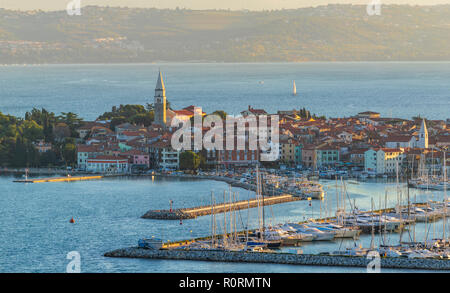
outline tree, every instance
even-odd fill
[[[201,161],[201,160],[200,156],[195,153],[191,151],[186,151],[180,154],[180,169],[185,170],[197,170],[200,165]]]
[[[221,110],[217,110],[215,111],[211,114],[216,115],[217,115],[221,117],[222,120],[226,120],[227,115],[228,115],[225,111]]]
[[[74,143],[72,143],[68,142],[70,143],[65,143],[62,150],[63,158],[67,165],[72,165],[76,163],[76,147]]]
[[[44,137],[43,127],[37,124],[35,121],[31,120],[24,120],[21,126],[23,137],[33,142],[39,139],[43,139]]]
[[[146,127],[150,126],[151,124],[154,120],[154,113],[152,112],[147,113],[137,114],[128,119],[131,123],[138,125],[143,125]]]

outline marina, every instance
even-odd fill
[[[149,202],[158,209],[169,205],[167,197],[157,195],[164,194],[170,185],[171,198],[180,205],[193,204],[197,206],[210,204],[210,191],[217,195],[230,188],[227,183],[219,181],[159,176],[152,181],[148,176],[134,177],[107,177],[102,180],[73,182],[69,191],[64,181],[48,185],[35,184],[19,185],[12,182],[12,177],[0,176],[0,180],[5,192],[0,201],[5,210],[0,216],[2,223],[12,223],[18,220],[34,233],[33,240],[42,242],[40,246],[27,248],[27,254],[16,249],[23,247],[29,234],[10,229],[11,225],[3,225],[4,249],[16,257],[3,260],[2,270],[11,270],[17,268],[26,272],[32,257],[42,254],[46,259],[38,258],[46,266],[33,271],[48,272],[56,271],[48,261],[58,261],[62,256],[50,249],[55,241],[60,241],[60,246],[66,251],[77,249],[85,259],[84,265],[86,272],[109,271],[145,272],[156,271],[153,263],[157,259],[147,259],[143,262],[127,261],[123,258],[104,258],[103,253],[123,247],[137,246],[138,239],[145,237],[152,237],[164,239],[164,245],[169,244],[171,248],[184,246],[183,241],[207,242],[212,234],[210,215],[184,221],[182,226],[176,221],[165,221],[140,218]],[[219,272],[235,271],[240,272],[252,272],[256,266],[260,272],[322,272],[337,271],[331,266],[286,266],[282,264],[264,263],[224,262],[195,262],[172,260],[158,264],[157,272],[181,272],[187,269],[194,272],[205,272],[212,268]],[[308,223],[301,220],[305,214],[310,218],[322,219],[325,213],[320,218],[320,205],[330,207],[327,217],[332,217],[337,207],[337,197],[333,196],[336,182],[321,181],[327,194],[324,202],[319,200],[289,202],[266,206],[266,225],[275,227],[277,223]],[[371,232],[362,232],[357,240],[350,238],[336,238],[330,241],[318,241],[302,242],[300,247],[282,246],[277,253],[297,254],[298,248],[306,255],[319,255],[325,252],[344,251],[353,246],[371,247]],[[370,197],[385,199],[385,189],[394,187],[392,183],[370,181],[347,185],[349,196],[357,199],[358,209],[371,213]],[[417,222],[409,232],[405,228],[403,241],[414,242],[414,229],[416,241],[435,238],[442,234],[442,218],[432,222]],[[238,238],[246,233],[242,228],[241,215],[244,226],[248,226],[249,236],[259,230],[258,212],[256,208],[251,208],[237,216]],[[375,243],[394,244],[400,236],[399,232],[383,234],[375,233]],[[420,196],[420,190],[411,190],[411,197],[426,203],[428,199],[442,200],[443,194],[438,190],[435,196]],[[241,200],[255,198],[255,193],[233,186],[233,192],[238,192]],[[217,240],[222,235],[224,214],[217,214]],[[388,206],[395,206],[396,197],[388,192]],[[14,210],[15,202],[21,202],[24,212]],[[59,219],[49,226],[46,221],[48,217]],[[403,204],[403,219],[407,214],[407,205]],[[66,236],[68,231],[76,236],[76,240]],[[76,220],[76,224],[70,224],[69,219],[73,216]],[[53,236],[46,240],[44,234]],[[346,270],[357,270],[355,266]],[[395,213],[395,207],[388,211]],[[229,214],[226,221],[229,228]],[[29,216],[22,216],[25,211]],[[205,190],[206,194],[198,191]],[[376,221],[374,227],[379,225]]]
[[[398,175],[396,183],[397,203],[394,208],[387,208],[387,191],[385,195],[384,209],[380,209],[382,205],[380,196],[378,210],[374,209],[374,202],[372,197],[370,210],[360,210],[348,195],[344,181],[341,179],[342,186],[338,189],[336,177],[336,208],[334,217],[310,219],[301,223],[290,222],[266,226],[263,196],[262,190],[265,183],[257,165],[254,178],[256,182],[256,200],[258,228],[251,230],[240,220],[244,231],[238,231],[238,220],[236,194],[230,190],[228,196],[224,190],[223,203],[218,205],[218,213],[224,213],[223,224],[216,222],[215,197],[211,193],[211,206],[198,210],[209,210],[211,217],[211,236],[168,243],[156,238],[140,239],[138,247],[112,251],[105,254],[105,256],[196,260],[242,262],[265,262],[285,264],[332,265],[342,257],[350,257],[339,263],[343,266],[360,266],[367,265],[366,258],[373,254],[386,258],[384,265],[389,268],[402,268],[446,270],[450,268],[450,247],[446,232],[447,217],[450,216],[450,204],[447,199],[445,187],[443,201],[431,201],[416,203],[410,201],[408,183],[406,205],[400,187]],[[304,255],[300,249],[295,253],[276,252],[281,247],[294,247],[306,245],[312,242],[333,241],[338,238],[352,238],[355,245],[344,249],[323,252],[318,255]],[[432,223],[442,218],[442,238],[435,238],[431,241],[417,241],[414,228],[410,228],[418,222]],[[356,245],[359,234],[371,234],[370,248]],[[395,245],[386,243],[386,234],[399,233],[399,242]],[[379,245],[375,246],[375,233],[379,236]],[[396,261],[400,259],[420,259],[420,261]],[[222,225],[223,234],[217,233],[218,228]],[[143,249],[152,251],[148,253],[139,251]],[[435,235],[435,226],[433,226],[433,235]],[[228,203],[224,200],[229,196]]]

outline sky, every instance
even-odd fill
[[[373,1],[379,1],[383,4],[399,4],[422,5],[450,4],[450,0],[80,0],[82,6],[91,5],[106,6],[139,7],[174,8],[178,7],[192,9],[227,9],[238,10],[247,9],[252,10],[275,9],[280,9],[284,8],[288,9],[324,5],[331,3],[336,4],[336,3],[345,4],[349,3],[356,4],[367,4]],[[0,0],[0,8],[26,10],[62,10],[66,9],[67,4],[73,0]]]

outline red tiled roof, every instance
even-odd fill
[[[77,152],[98,152],[98,148],[97,146],[87,145],[77,145]]]
[[[390,136],[385,139],[385,142],[408,142],[410,141],[412,137],[410,136]]]

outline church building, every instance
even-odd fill
[[[172,120],[176,117],[180,121],[186,121],[190,119],[194,116],[195,110],[196,107],[192,105],[181,110],[173,110],[168,108],[167,105],[166,91],[164,82],[161,71],[159,71],[158,79],[156,85],[155,89],[154,102],[154,119],[153,126],[158,126],[165,129],[171,126]],[[200,108],[196,108],[198,112],[199,110],[202,116],[206,115]]]

